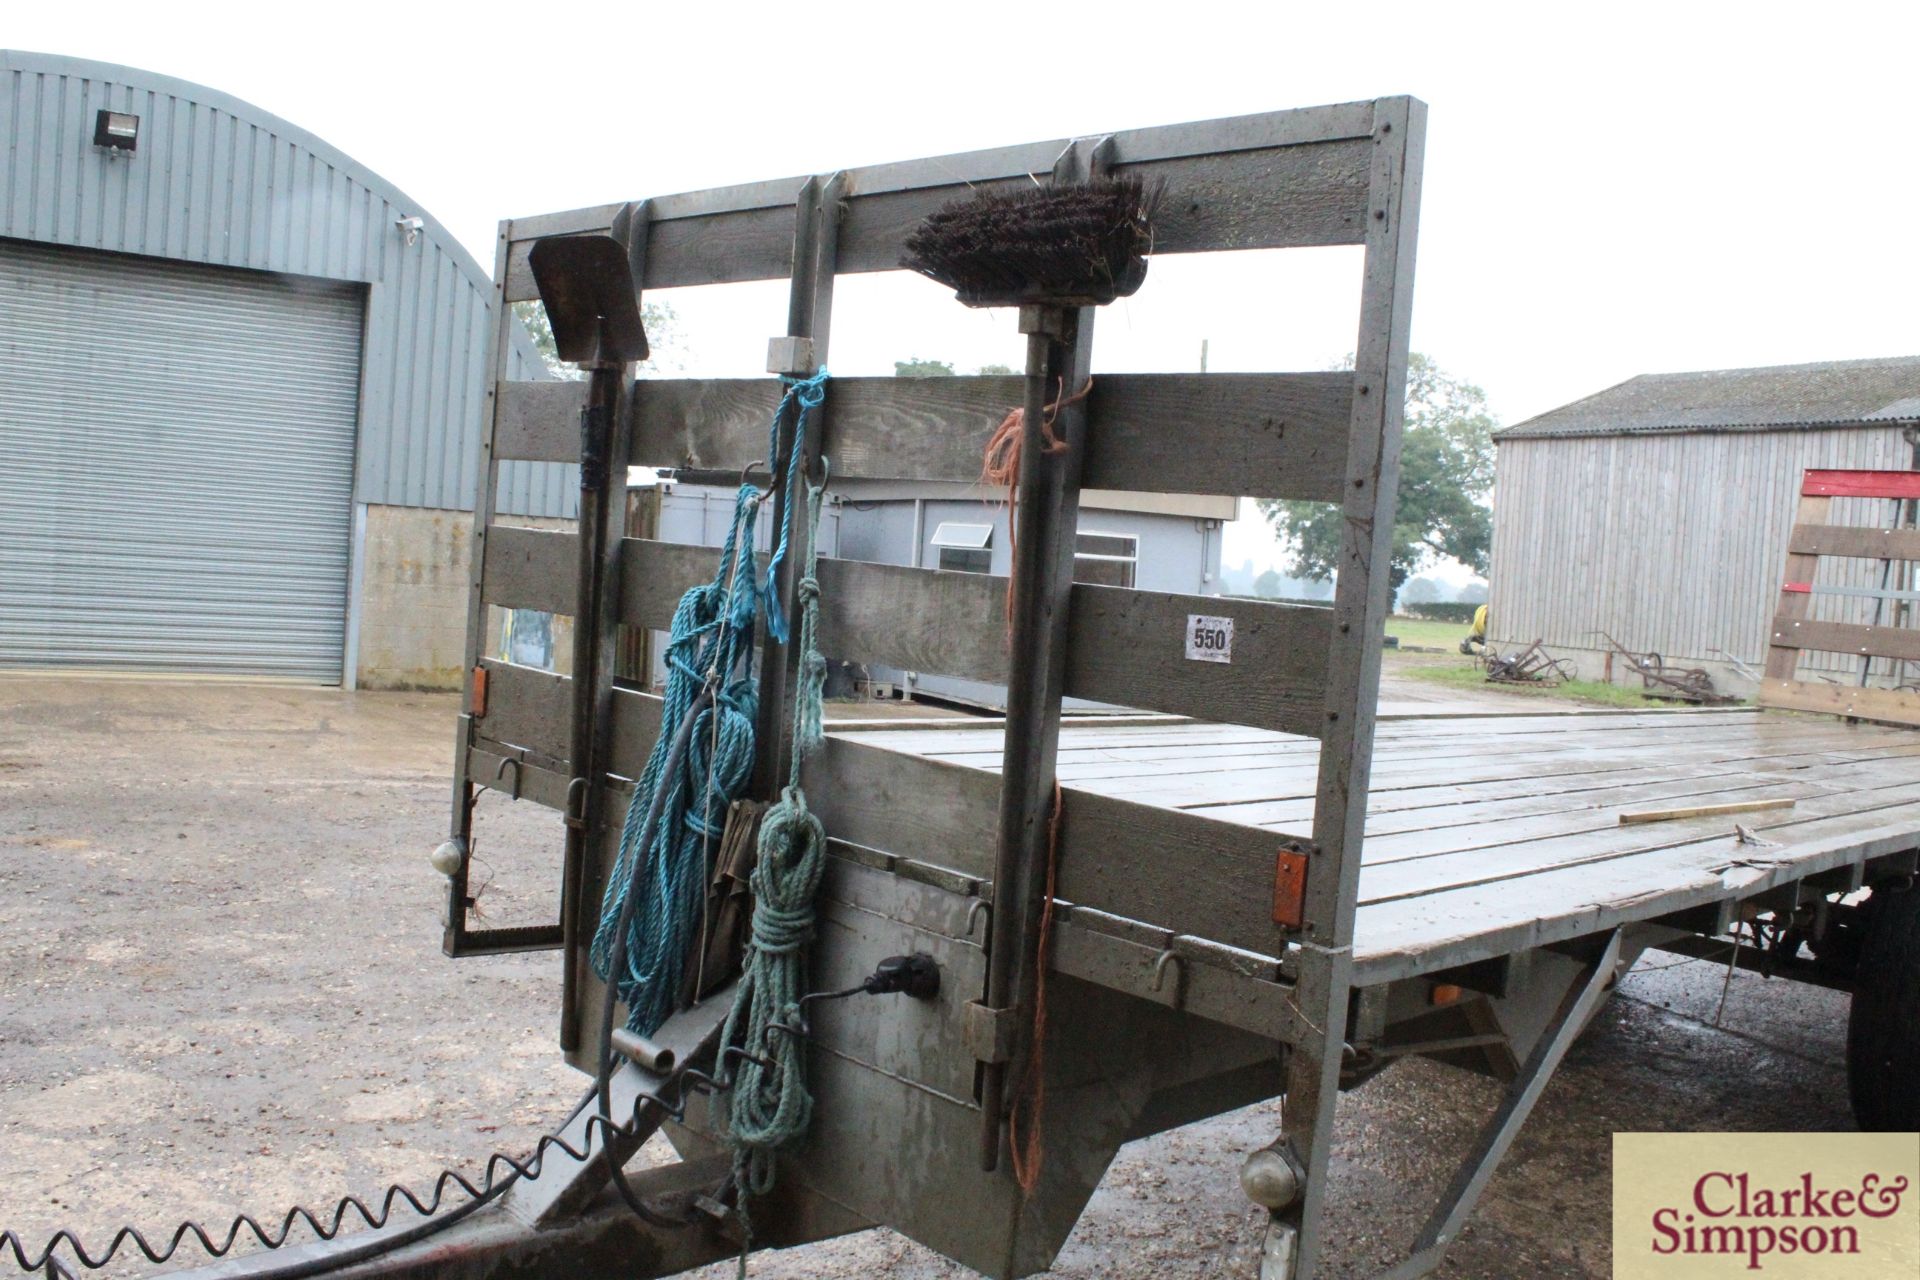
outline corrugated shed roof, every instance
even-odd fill
[[[1497,439],[1629,434],[1650,432],[1759,430],[1878,423],[1920,419],[1920,355],[1728,370],[1640,375],[1606,390],[1522,422],[1495,434]]]

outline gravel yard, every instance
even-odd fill
[[[183,1216],[220,1224],[242,1208],[277,1220],[291,1204],[329,1205],[347,1190],[370,1196],[396,1177],[424,1187],[444,1163],[475,1172],[489,1150],[527,1148],[584,1087],[554,1051],[559,970],[550,954],[450,962],[439,953],[443,884],[426,859],[446,828],[454,698],[234,684],[0,677],[0,1223],[37,1245],[60,1226],[102,1244],[125,1222],[163,1240]],[[1740,974],[1716,1029],[1723,970],[1654,955],[1569,1058],[1488,1194],[1445,1274],[1460,1277],[1603,1277],[1609,1273],[1609,1141],[1618,1129],[1849,1129],[1840,1059],[1845,997]],[[1054,1270],[1065,1277],[1251,1277],[1258,1227],[1234,1179],[1240,1155],[1272,1136],[1277,1105],[1268,1103],[1125,1148]],[[1492,1083],[1418,1061],[1389,1072],[1347,1098],[1336,1157],[1337,1251],[1350,1275],[1369,1275],[1409,1240],[1497,1092]],[[488,798],[477,853],[494,875],[482,899],[493,924],[549,919],[558,872],[559,824],[551,813]],[[969,1274],[891,1233],[875,1233],[754,1260],[755,1277],[943,1277]],[[1384,697],[1432,698],[1432,691],[1388,688]]]

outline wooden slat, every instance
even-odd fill
[[[1076,584],[1071,598],[1068,696],[1298,734],[1315,735],[1321,726],[1319,702],[1332,631],[1330,610],[1257,601],[1180,595]],[[1007,668],[1004,578],[828,558],[820,561],[822,653],[845,660],[981,681],[1005,681]],[[484,594],[489,604],[563,612],[572,605],[572,533],[496,526],[488,550]],[[686,589],[712,578],[717,553],[710,548],[627,538],[622,547],[621,621],[631,625],[663,630]],[[1232,663],[1193,661],[1184,656],[1189,618],[1194,613],[1235,619]]]
[[[1777,619],[1772,644],[1798,649],[1920,661],[1920,631],[1906,628],[1788,619]]]
[[[652,289],[779,278],[789,275],[794,224],[793,205],[726,212],[702,218],[658,221],[649,231],[643,288]],[[532,300],[538,297],[527,259],[533,240],[517,240],[509,246],[505,294],[509,302]]]
[[[1124,166],[1184,156],[1255,150],[1366,138],[1373,126],[1376,101],[1359,101],[1125,130],[1108,136],[1115,164]],[[974,183],[1041,173],[1052,164],[1071,139],[1059,138],[945,155],[879,163],[843,171],[849,189],[867,195],[959,183]],[[662,222],[761,208],[791,206],[806,177],[801,175],[655,197],[650,200],[653,221]],[[512,240],[604,230],[623,205],[616,203],[516,218],[505,224]]]
[[[1281,955],[1285,938],[1269,916],[1278,839],[1270,833],[1067,788],[1060,832],[1058,897],[1076,904],[1264,955]],[[991,873],[999,782],[993,775],[829,736],[826,746],[807,761],[803,778],[811,806],[835,838],[986,879]]]
[[[1789,848],[1744,846],[1729,834],[1595,866],[1570,866],[1530,877],[1522,890],[1506,880],[1361,908],[1358,916],[1355,955],[1357,979],[1369,984],[1508,954],[1590,934],[1623,922],[1648,919],[1733,898],[1744,898],[1820,871],[1911,848],[1920,836],[1920,803],[1902,808],[1839,816],[1804,825]]]
[[[1807,592],[1789,589],[1792,585],[1811,582],[1817,569],[1818,557],[1809,554],[1789,552],[1785,560],[1774,629],[1776,634],[1791,623],[1806,620],[1810,615],[1811,599]],[[1765,685],[1779,681],[1791,682],[1798,663],[1798,649],[1774,643],[1769,647],[1760,702],[1765,705]],[[1831,498],[1807,494],[1800,498],[1796,511],[1796,525],[1824,525],[1831,509]]]
[[[824,558],[817,564],[821,591],[820,643],[823,653],[843,660],[883,665],[916,672],[1001,683],[1007,675],[1007,636],[1005,613],[1007,578]]]
[[[503,381],[496,384],[495,459],[574,463],[579,459],[579,415],[585,401],[585,381],[550,380],[537,382]]]
[[[1710,816],[1622,829],[1611,823],[1533,840],[1477,847],[1470,845],[1424,856],[1402,856],[1391,862],[1367,863],[1361,880],[1361,902],[1365,904],[1437,894],[1481,883],[1510,882],[1518,894],[1530,878],[1566,866],[1603,864],[1718,835],[1733,837],[1735,818]],[[1776,840],[1791,840],[1791,834],[1771,834],[1787,823],[1804,823],[1808,817],[1827,818],[1895,804],[1920,802],[1920,788],[1911,785],[1886,789],[1887,803],[1877,801],[1871,792],[1800,795],[1795,809],[1736,820]],[[1451,837],[1435,849],[1463,844],[1459,837]]]
[[[1165,184],[1166,195],[1154,217],[1154,254],[1357,244],[1364,238],[1371,141],[1363,137],[1307,145],[1174,157],[1115,166],[1114,172]],[[850,199],[842,228],[841,269],[848,272],[897,270],[907,236],[930,214],[979,190],[1015,189],[1029,178],[967,183],[957,173],[949,184],[861,196]]]
[[[1153,221],[1154,253],[1362,244],[1366,238],[1370,169],[1375,149],[1370,135],[1336,142],[1266,150],[1194,156],[1147,164],[1115,166],[1117,172],[1165,183],[1165,195]]]
[[[1086,486],[1131,491],[1337,500],[1341,494],[1346,428],[1354,387],[1351,373],[1102,375],[1094,381]],[[1020,402],[1022,380],[1016,377],[892,378],[838,378],[830,385],[824,449],[838,478],[977,482],[986,441],[1009,407]],[[768,421],[781,392],[776,380],[644,380],[636,385],[633,465],[730,472],[765,457]],[[496,448],[502,458],[567,461],[577,457],[577,416],[584,383],[500,383],[502,437]]]
[[[483,658],[475,666],[487,674],[486,714],[473,716],[474,735],[496,743],[521,749],[538,761],[564,771],[569,757],[570,708],[567,679],[554,673]]]
[[[713,580],[718,567],[718,551],[714,548],[628,538],[623,544],[621,559],[621,620],[628,625],[668,631],[681,598],[690,588]],[[764,553],[755,554],[758,575],[764,580],[768,556]]]
[[[1795,799],[1779,796],[1746,800],[1619,812],[1618,823],[1624,825],[1665,822],[1740,813],[1794,808]]]
[[[1850,557],[1887,560],[1920,560],[1920,529],[1881,528],[1796,524],[1792,532],[1788,549],[1791,554]]]
[[[498,524],[489,527],[484,552],[484,570],[481,577],[482,599],[488,604],[506,608],[534,610],[569,616],[577,606],[574,584],[578,576],[576,536],[569,533]]]
[[[1126,166],[1122,170],[1167,183],[1167,195],[1155,220],[1155,254],[1358,244],[1364,240],[1370,143],[1364,138],[1302,146],[1172,158]],[[657,222],[650,235],[644,287],[651,289],[771,279],[786,276],[790,270],[794,209],[787,205]],[[1024,178],[898,190],[848,199],[841,233],[840,270],[848,274],[898,270],[907,236],[931,213],[976,191],[1027,183]],[[506,296],[510,303],[539,297],[526,259],[533,240],[515,240],[508,252]]]
[[[1115,170],[1166,183],[1168,192],[1155,225],[1155,253],[1360,243],[1364,239],[1371,126],[1376,102],[1358,103],[1120,132],[1110,138]],[[644,285],[653,288],[783,277],[789,273],[795,198],[806,178],[790,178],[655,198]],[[1070,140],[1059,140],[847,170],[847,199],[840,237],[841,272],[896,270],[906,236],[926,215],[955,199],[1046,171]],[[506,299],[518,302],[536,297],[525,254],[537,237],[605,231],[620,204],[514,219],[509,230]]]
[[[1761,685],[1757,699],[1762,706],[1848,716],[1887,723],[1920,726],[1920,694],[1910,690],[1859,687],[1855,685],[1833,685],[1772,678],[1771,674]]]
[[[1904,471],[1856,469],[1809,469],[1804,473],[1802,495],[1898,499],[1920,499],[1920,472]]]
[[[564,810],[569,779],[564,771],[538,764],[507,747],[484,740],[486,744],[469,747],[467,754],[468,775],[477,786],[485,786],[505,795],[534,802],[556,810]]]
[[[567,765],[571,719],[570,678],[556,673],[485,659],[479,664],[489,673],[487,715],[475,719],[475,734],[492,743],[517,747],[562,770]],[[609,771],[626,780],[638,777],[660,729],[661,700],[655,696],[621,688],[615,691]]]
[[[1066,689],[1069,696],[1317,737],[1325,728],[1324,689],[1333,629],[1332,610],[1212,597],[1198,597],[1075,584],[1071,598]],[[1234,621],[1232,663],[1224,664],[1187,659],[1185,650],[1190,615],[1230,616]]]

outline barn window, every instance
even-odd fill
[[[1132,588],[1135,584],[1137,561],[1137,538],[1129,535],[1084,532],[1077,535],[1075,549],[1074,582]]]
[[[932,539],[932,545],[939,549],[938,568],[942,570],[983,574],[991,572],[992,555],[991,544],[993,529],[991,525],[954,522],[943,522],[937,527]]]

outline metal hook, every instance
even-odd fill
[[[512,800],[517,801],[521,799],[522,774],[521,760],[513,757],[506,757],[501,759],[497,767],[494,782],[497,783],[501,781],[508,766],[512,766],[514,770],[514,777],[510,794]]]
[[[1162,951],[1156,961],[1154,969],[1153,991],[1157,993],[1164,989],[1166,970],[1170,964],[1177,966],[1176,984],[1174,991],[1174,1002],[1176,1007],[1181,1001],[1185,973],[1183,957],[1170,948]]]
[[[821,489],[825,488],[830,477],[830,463],[826,455],[820,454],[817,459],[819,466],[819,478],[816,483],[810,474],[806,478],[810,486]]]
[[[731,1077],[717,1078],[697,1069],[687,1068],[679,1074],[683,1104],[686,1092],[690,1090],[704,1095],[728,1091],[732,1088],[733,1082]]]
[[[965,930],[963,936],[969,939],[973,936],[976,924],[982,915],[991,915],[991,903],[986,899],[976,897],[969,906],[965,924]]]
[[[765,465],[764,460],[757,459],[749,462],[742,470],[739,483],[744,486],[750,483],[751,472]]]
[[[773,1059],[754,1053],[742,1046],[729,1046],[722,1052],[721,1059],[723,1064],[736,1064],[742,1061],[751,1062],[765,1070],[778,1070],[778,1065]]]
[[[584,806],[577,812],[575,806],[576,795],[583,796],[589,780],[583,775],[570,780],[565,798],[564,821],[570,825],[578,825],[584,822]]]

